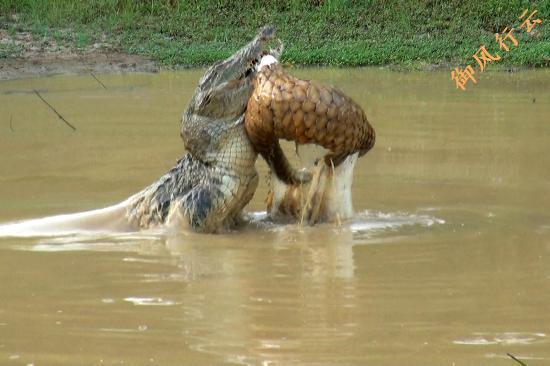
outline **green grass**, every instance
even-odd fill
[[[550,0],[532,2],[521,0],[393,0],[305,0],[244,0],[239,2],[226,0],[207,0],[194,2],[186,0],[89,0],[0,0],[0,14],[4,14],[2,29],[10,27],[10,14],[18,14],[18,23],[35,33],[44,36],[59,37],[59,30],[71,29],[74,35],[67,43],[74,48],[82,48],[92,43],[104,32],[108,40],[125,52],[144,54],[165,65],[204,65],[229,55],[250,39],[262,25],[272,24],[277,27],[278,35],[285,43],[284,61],[301,65],[327,65],[350,66],[375,65],[401,65],[405,67],[428,64],[464,65],[473,63],[472,55],[484,43],[491,52],[501,52],[503,65],[550,66],[550,32],[548,28],[550,9]],[[518,18],[525,8],[536,9],[543,22],[532,35],[518,29],[515,33],[520,45],[507,52],[499,51],[493,33],[502,31],[506,26],[520,26]]]
[[[9,57],[17,56],[20,54],[21,50],[16,45],[12,44],[6,44],[0,43],[0,60],[5,59]]]
[[[91,39],[91,35],[87,32],[85,31],[81,31],[76,33],[75,40],[76,47],[80,49],[85,47],[89,45]]]

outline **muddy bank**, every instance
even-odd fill
[[[113,52],[114,53],[107,53],[93,52],[95,53],[75,54],[72,53],[52,56],[48,55],[43,56],[39,55],[31,58],[13,58],[0,60],[0,80],[5,80],[61,74],[106,73],[135,72],[158,72],[158,67],[151,61],[139,56]]]
[[[125,54],[107,42],[100,41],[83,48],[76,49],[65,46],[62,42],[57,42],[49,37],[40,37],[27,32],[17,32],[11,35],[5,29],[0,29],[0,80],[6,80],[31,77],[48,76],[58,74],[108,73],[135,72],[157,72],[160,68],[151,60],[142,56]]]

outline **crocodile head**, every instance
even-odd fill
[[[263,28],[251,42],[230,57],[211,66],[200,80],[198,86],[187,111],[196,115],[220,119],[232,119],[244,114],[248,101],[253,89],[253,82],[258,64],[263,54],[265,44],[274,37],[274,28],[269,26]]]

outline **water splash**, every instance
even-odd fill
[[[354,216],[352,193],[353,171],[358,158],[358,152],[348,156],[338,167],[329,167],[322,159],[311,168],[312,180],[307,184],[288,185],[278,178],[272,170],[270,180],[271,185],[268,199],[268,210],[272,218],[282,221],[297,220],[301,223],[314,224],[320,222],[340,222]]]
[[[65,236],[75,234],[88,234],[107,233],[128,231],[131,229],[125,218],[125,214],[128,202],[127,200],[118,204],[104,208],[88,211],[78,213],[58,215],[4,224],[0,225],[0,237],[34,237]]]

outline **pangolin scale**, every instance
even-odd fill
[[[329,149],[330,153],[324,157],[327,164],[337,166],[349,155],[358,152],[361,157],[375,145],[375,132],[362,108],[349,97],[334,87],[323,85],[307,80],[301,80],[289,75],[279,64],[275,63],[261,67],[254,81],[254,92],[248,102],[245,123],[247,134],[255,148],[265,159],[281,180],[288,184],[295,184],[303,180],[291,166],[281,150],[278,139],[285,139],[301,144],[314,143]]]

